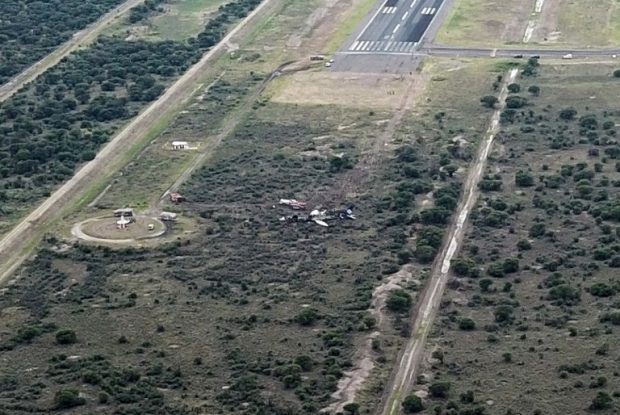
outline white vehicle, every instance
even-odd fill
[[[332,63],[330,62],[326,62],[325,65],[325,67],[331,67],[332,65]]]
[[[573,54],[570,53],[565,55],[561,58],[564,59],[571,59],[573,58]]]

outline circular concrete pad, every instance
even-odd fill
[[[158,219],[146,216],[135,216],[135,221],[127,225],[126,228],[119,229],[117,222],[119,218],[109,216],[96,218],[86,220],[75,225],[72,230],[72,234],[81,239],[89,241],[107,243],[133,243],[145,239],[158,237],[162,235],[166,232],[166,227],[164,223]],[[149,230],[149,225],[152,225],[153,230]]]

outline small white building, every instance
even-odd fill
[[[171,144],[173,150],[184,150],[189,148],[189,146],[188,142],[184,141],[173,141]]]

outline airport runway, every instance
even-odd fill
[[[345,51],[355,53],[387,53],[408,54],[413,52],[421,41],[424,35],[443,4],[444,0],[386,0],[375,13],[353,42],[349,44]]]

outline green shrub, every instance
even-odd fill
[[[417,396],[412,394],[407,396],[402,403],[403,408],[406,413],[418,413],[424,410],[424,406],[421,398]]]

